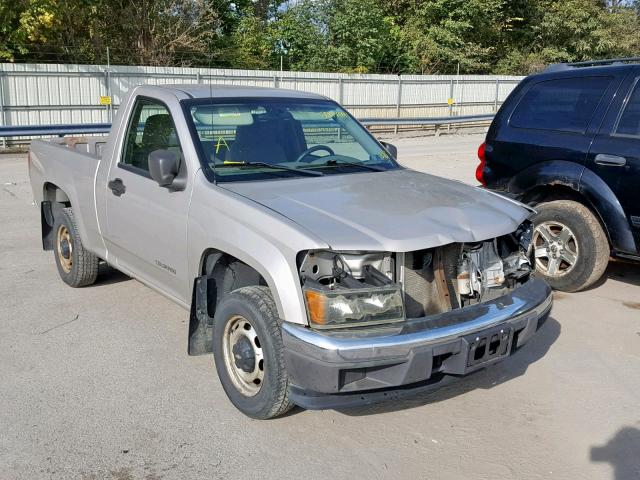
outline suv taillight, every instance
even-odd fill
[[[479,182],[483,185],[487,185],[484,179],[484,172],[486,161],[485,150],[486,146],[486,142],[484,142],[479,146],[477,154],[480,162],[476,169],[475,176],[478,182]]]

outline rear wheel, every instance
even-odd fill
[[[232,403],[247,416],[259,419],[267,419],[281,415],[294,407],[288,397],[288,377],[285,367],[284,354],[279,319],[273,298],[268,288],[261,286],[248,286],[236,290],[224,296],[217,307],[214,320],[214,354],[216,369],[225,392]]]
[[[610,252],[607,238],[598,220],[590,210],[579,202],[567,200],[558,200],[542,203],[536,206],[537,213],[533,219],[535,227],[533,238],[536,271],[555,289],[571,292],[582,290],[592,285],[602,276],[608,263]]]
[[[55,240],[54,253],[57,269],[62,280],[69,285],[73,287],[80,287],[89,285],[94,283],[97,277],[99,260],[97,256],[90,252],[84,249],[78,232],[72,208],[64,208],[56,216],[54,223]]]

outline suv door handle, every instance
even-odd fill
[[[597,154],[595,157],[595,163],[600,165],[607,166],[622,166],[626,165],[626,158],[621,156],[612,155],[606,154]]]
[[[108,182],[108,188],[111,189],[112,193],[118,197],[125,193],[126,189],[126,188],[121,179],[120,178],[116,178]]]

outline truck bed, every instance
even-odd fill
[[[29,172],[35,203],[39,205],[44,201],[70,202],[78,212],[75,217],[83,243],[93,251],[100,251],[104,248],[99,235],[99,229],[96,212],[95,182],[97,169],[102,157],[102,152],[108,137],[104,136],[94,137],[76,137],[56,138],[45,140],[34,140],[31,144],[29,159]]]

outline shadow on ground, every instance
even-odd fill
[[[593,290],[611,280],[623,282],[635,286],[640,286],[640,262],[636,262],[616,259],[609,262],[607,269],[603,277],[587,290]]]
[[[125,274],[106,264],[101,262],[99,266],[98,273],[98,277],[96,282],[88,287],[94,286],[98,287],[123,282],[121,281],[131,280],[131,278]]]
[[[550,317],[532,339],[510,357],[498,364],[465,377],[438,390],[422,393],[409,397],[361,407],[338,410],[343,414],[351,416],[359,416],[379,414],[414,408],[447,400],[453,397],[478,389],[489,389],[525,374],[529,366],[544,357],[560,335],[561,329],[560,323]]]
[[[616,280],[631,284],[631,285],[640,286],[640,262],[622,261],[611,261],[606,272],[606,277],[609,279]]]
[[[633,427],[624,427],[617,432],[605,445],[592,447],[590,453],[590,460],[593,462],[605,462],[610,463],[614,471],[613,480],[625,480],[640,479],[640,429]]]

